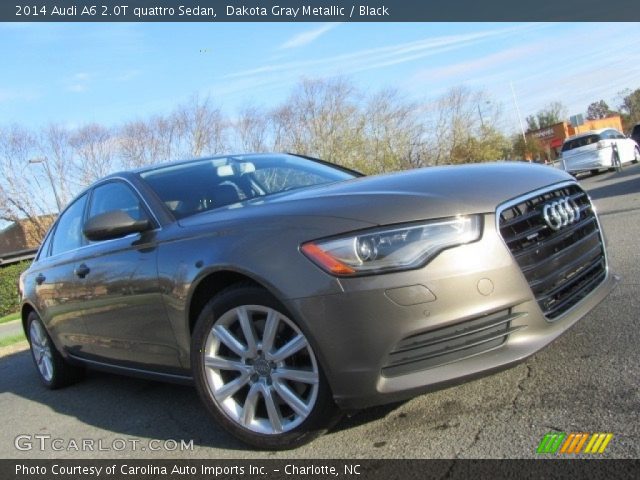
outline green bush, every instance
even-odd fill
[[[20,274],[27,269],[30,263],[29,261],[25,261],[5,266],[0,268],[0,317],[4,316],[17,311],[19,307],[19,303],[18,282]]]

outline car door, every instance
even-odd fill
[[[79,355],[89,353],[92,343],[81,313],[86,293],[78,283],[78,279],[74,272],[77,251],[84,245],[82,226],[88,195],[84,194],[66,208],[47,237],[29,273],[29,281],[34,283],[28,287],[34,289],[36,307],[51,336],[58,347]]]
[[[157,249],[156,240],[157,228],[145,232],[129,234],[120,238],[90,242],[76,259],[76,271],[85,288],[90,294],[84,304],[83,315],[88,329],[93,338],[93,351],[99,361],[126,363],[154,367],[179,367],[175,336],[168,320],[161,295],[157,271]],[[124,211],[137,221],[146,218],[153,221],[150,211],[145,207],[138,194],[128,183],[120,180],[112,180],[98,185],[93,189],[88,210],[87,220],[103,213],[118,210]]]

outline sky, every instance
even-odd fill
[[[268,108],[285,99],[301,78],[346,77],[365,93],[392,87],[411,100],[430,102],[454,86],[464,85],[485,91],[492,102],[503,106],[503,131],[517,131],[518,121],[511,84],[523,119],[553,101],[562,101],[569,115],[585,112],[589,103],[603,99],[612,107],[620,105],[619,91],[640,88],[640,33],[639,24],[561,23],[139,23],[44,23],[0,23],[0,125],[18,124],[34,129],[52,122],[74,128],[94,121],[109,126],[168,112],[194,94],[209,96],[231,116],[244,105],[253,104]]]

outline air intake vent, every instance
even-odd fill
[[[525,315],[524,313],[512,313],[508,310],[503,310],[498,312],[458,323],[454,325],[433,330],[408,337],[399,342],[389,354],[385,365],[382,370],[383,375],[389,377],[401,375],[450,363],[482,353],[502,345],[509,334],[523,327],[511,327],[510,323],[515,319]]]

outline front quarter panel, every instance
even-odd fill
[[[330,295],[343,292],[337,279],[326,274],[299,252],[300,244],[313,239],[373,226],[368,223],[334,217],[276,216],[267,219],[238,222],[228,221],[217,222],[185,228],[176,224],[166,230],[164,239],[159,245],[158,270],[161,288],[170,321],[175,331],[183,364],[188,367],[190,339],[189,310],[192,295],[200,283],[210,275],[223,271],[241,274],[264,286],[277,298],[286,303],[286,299]]]

